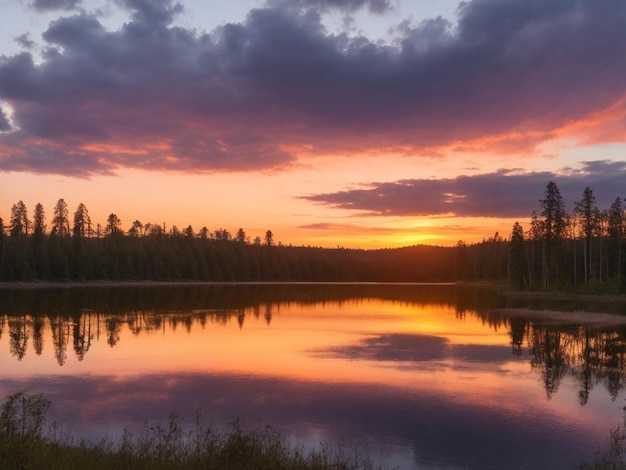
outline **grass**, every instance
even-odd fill
[[[195,469],[270,470],[318,470],[379,469],[387,468],[382,464],[375,465],[366,457],[360,457],[357,453],[345,454],[322,444],[321,450],[309,451],[288,445],[278,431],[270,427],[249,429],[240,421],[232,423],[226,431],[217,431],[203,425],[200,415],[196,416],[195,425],[191,430],[185,430],[179,417],[171,414],[167,425],[145,426],[142,431],[135,433],[125,430],[119,443],[104,439],[96,443],[81,440],[75,443],[72,437],[57,438],[58,426],[45,418],[50,404],[41,394],[31,395],[20,392],[9,397],[2,406],[0,417],[0,468],[10,470],[61,469],[66,470],[90,468],[90,470],[109,469],[191,470]]]
[[[608,447],[603,451],[597,453],[594,462],[590,463],[583,462],[581,465],[581,470],[626,470],[626,461],[624,461],[624,442],[626,438],[624,434],[624,428],[620,425],[618,425],[610,431],[610,435],[608,441]]]

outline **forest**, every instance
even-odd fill
[[[271,230],[251,241],[241,227],[234,236],[226,229],[209,230],[205,226],[196,232],[190,225],[181,230],[174,226],[168,231],[160,224],[134,222],[124,231],[121,220],[112,212],[104,225],[92,224],[87,207],[80,203],[71,217],[65,199],[59,199],[54,208],[49,230],[43,205],[36,204],[31,220],[28,209],[21,200],[12,206],[10,218],[6,224],[0,217],[0,281],[60,281],[125,280],[243,282],[309,281],[342,282],[436,282],[466,280],[502,280],[523,288],[566,288],[574,286],[589,286],[620,291],[624,288],[623,270],[626,221],[621,197],[617,197],[608,209],[598,208],[592,188],[586,187],[571,213],[567,212],[557,184],[551,180],[539,202],[539,213],[533,210],[527,230],[517,221],[507,237],[496,234],[477,243],[458,242],[454,247],[420,245],[400,248],[373,250],[295,246],[276,243]]]

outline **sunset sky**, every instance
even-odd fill
[[[626,193],[626,1],[613,0],[230,0],[0,0],[0,216],[8,223],[12,204],[22,199],[32,213],[35,203],[42,202],[50,225],[54,203],[64,197],[72,214],[81,201],[88,207],[93,222],[104,224],[109,213],[116,212],[126,230],[135,219],[177,227],[244,229],[252,239],[270,229],[282,244],[371,248],[478,241],[497,232],[506,237],[516,219],[525,226],[550,180],[557,181],[569,212],[587,185],[593,189],[601,209]]]

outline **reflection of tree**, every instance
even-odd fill
[[[79,361],[83,360],[85,355],[89,349],[94,336],[92,321],[93,316],[89,313],[85,313],[74,318],[73,329],[74,350]]]
[[[558,389],[561,380],[567,370],[567,362],[561,346],[561,333],[558,329],[546,328],[534,328],[532,334],[529,339],[530,352],[531,356],[531,367],[538,370],[542,376],[548,399],[550,399]]]
[[[64,365],[67,358],[67,354],[66,351],[70,336],[70,329],[71,321],[65,320],[62,317],[58,316],[53,319],[50,322],[52,333],[52,339],[55,351],[55,355],[57,362],[60,366]]]
[[[10,319],[8,323],[9,327],[9,333],[10,351],[12,355],[16,356],[18,360],[22,360],[26,352],[28,339],[29,338],[26,318],[17,319]]]
[[[33,318],[33,344],[35,351],[37,355],[41,355],[43,351],[43,343],[44,345],[43,335],[45,327],[45,321],[43,317],[37,316]]]
[[[605,352],[608,358],[607,363],[607,386],[611,397],[615,400],[619,393],[625,386],[626,354],[626,336],[613,333],[607,338]]]
[[[548,325],[534,324],[523,317],[510,320],[510,332],[513,351],[516,355],[521,353],[521,342],[527,341],[529,347],[531,367],[541,374],[548,399],[557,391],[562,378],[568,373],[579,383],[578,401],[583,406],[587,403],[591,391],[596,384],[602,381],[614,400],[626,385],[626,331],[605,331],[587,326],[567,327],[560,325]]]
[[[524,338],[527,333],[527,323],[525,319],[521,318],[512,318],[510,321],[510,330],[512,350],[514,355],[518,357],[522,355],[522,347],[524,340]]]
[[[240,309],[237,314],[237,318],[238,324],[240,329],[242,329],[245,319],[245,311],[244,309]]]
[[[120,338],[121,324],[120,318],[116,316],[112,316],[105,319],[105,327],[107,335],[107,344],[112,347],[118,343]]]
[[[588,327],[568,327],[549,325],[522,317],[506,318],[492,309],[498,300],[494,295],[482,295],[485,291],[466,288],[455,289],[456,301],[450,301],[451,288],[444,286],[404,286],[393,288],[382,286],[309,286],[275,285],[262,286],[253,284],[242,286],[197,286],[119,289],[109,288],[59,289],[39,298],[40,290],[29,292],[14,290],[11,295],[0,295],[0,311],[12,311],[12,316],[0,315],[0,335],[9,325],[11,353],[19,359],[27,353],[28,338],[32,337],[35,353],[42,354],[47,328],[51,329],[55,355],[60,366],[65,363],[68,341],[72,336],[74,350],[79,360],[83,360],[95,341],[102,336],[111,347],[120,342],[121,332],[126,328],[137,336],[160,330],[164,336],[181,325],[189,332],[199,325],[203,329],[208,322],[220,326],[237,322],[241,329],[245,321],[272,322],[282,306],[359,304],[365,298],[393,302],[401,301],[406,306],[448,306],[455,309],[460,321],[477,315],[484,324],[497,331],[505,327],[509,332],[513,355],[522,356],[526,344],[532,369],[541,375],[548,398],[555,394],[563,378],[569,374],[579,386],[579,402],[586,405],[593,387],[602,383],[614,399],[626,386],[626,327],[618,331]],[[50,312],[71,312],[50,318],[46,313]],[[81,310],[88,305],[94,310]]]
[[[579,398],[580,404],[584,406],[588,401],[590,392],[597,378],[601,376],[602,370],[602,361],[600,355],[602,349],[601,345],[602,341],[601,335],[597,334],[592,334],[588,329],[580,327],[579,331],[578,352],[577,363],[581,365],[575,371],[575,375],[580,383]]]
[[[271,306],[270,304],[266,304],[266,307],[264,317],[268,326],[270,326],[270,324],[272,320],[272,311]]]

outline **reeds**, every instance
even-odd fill
[[[5,469],[32,470],[45,468],[50,470],[63,469],[144,469],[157,470],[161,469],[246,470],[306,470],[311,469],[334,470],[386,468],[383,464],[373,464],[368,457],[333,449],[323,444],[319,450],[307,451],[302,448],[288,445],[279,432],[270,427],[249,429],[240,421],[233,422],[225,431],[218,431],[202,424],[199,412],[191,429],[184,429],[182,420],[176,415],[171,415],[166,425],[151,426],[146,423],[141,431],[134,433],[126,429],[118,443],[105,438],[95,443],[68,436],[61,438],[56,437],[58,428],[55,423],[47,422],[46,413],[51,404],[41,394],[31,395],[20,392],[9,397],[3,405],[0,415],[0,468]]]

